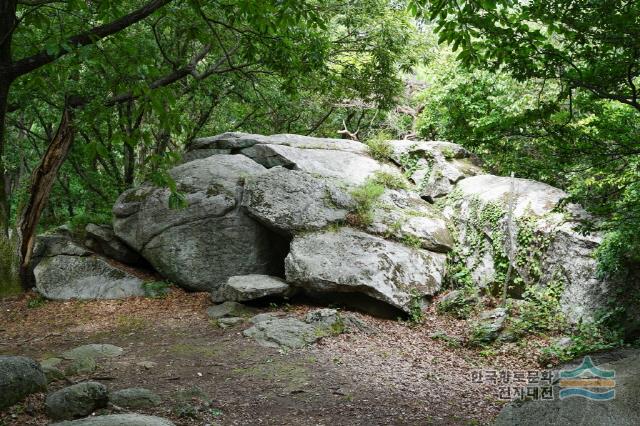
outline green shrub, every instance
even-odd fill
[[[385,189],[383,186],[370,180],[368,180],[362,185],[353,190],[351,194],[356,204],[354,211],[356,223],[351,223],[358,226],[366,226],[370,225],[373,219],[372,214],[377,201],[383,193]]]
[[[167,282],[163,281],[152,281],[143,283],[143,288],[145,296],[151,298],[158,299],[166,297],[169,291],[171,284]]]
[[[0,297],[4,297],[19,294],[21,289],[18,271],[18,260],[16,254],[16,246],[17,242],[13,239],[8,239],[3,236],[0,236]]]
[[[571,342],[568,346],[560,347],[557,345],[553,345],[543,350],[538,361],[542,365],[552,364],[560,362],[566,362],[581,356],[594,352],[613,349],[624,345],[623,332],[618,323],[612,324],[611,319],[616,317],[621,311],[620,309],[615,309],[600,315],[595,321],[589,322],[581,322],[574,327],[570,336]]]
[[[442,314],[443,313],[449,314],[459,319],[468,319],[475,309],[478,303],[478,297],[474,288],[469,287],[465,287],[454,297],[442,300],[436,305],[437,312]]]
[[[366,141],[371,157],[379,161],[387,161],[391,157],[393,153],[393,149],[389,140],[391,136],[385,132],[381,132]]]
[[[409,308],[409,322],[414,325],[422,324],[424,318],[422,300],[422,296],[418,294],[415,290],[411,290],[411,298]]]
[[[553,281],[542,287],[532,287],[526,290],[523,296],[525,301],[518,308],[518,316],[512,321],[511,326],[512,330],[516,335],[521,336],[533,333],[554,332],[562,330],[566,324],[564,317],[561,311],[559,299],[562,292],[562,283],[559,281]]]
[[[86,226],[90,223],[97,224],[111,224],[112,219],[111,212],[105,212],[85,214],[80,214],[75,216],[70,219],[68,224],[71,231],[74,235],[84,236]]]
[[[381,171],[376,171],[372,180],[375,183],[390,189],[407,189],[409,186],[407,179],[402,175]]]
[[[36,309],[40,307],[45,305],[47,301],[42,295],[38,294],[36,296],[28,300],[27,304],[27,308],[30,309]]]

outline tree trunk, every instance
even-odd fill
[[[124,144],[124,182],[127,190],[133,186],[134,181],[135,165],[135,152],[133,146],[126,142]]]
[[[8,81],[4,81],[0,78],[0,236],[7,236],[8,232],[10,216],[9,189],[8,185],[7,172],[4,158],[6,141],[5,124],[8,100],[8,96],[10,84]]]
[[[9,67],[12,62],[11,46],[13,33],[16,23],[16,0],[5,0],[0,2],[0,234],[7,236],[8,230],[10,213],[9,208],[9,188],[7,188],[6,169],[4,161],[5,148],[6,144],[6,117],[8,106],[9,89],[14,78],[9,72]]]
[[[58,172],[67,156],[73,141],[72,108],[68,106],[64,110],[60,124],[57,131],[49,145],[40,165],[33,171],[28,200],[22,210],[18,224],[19,244],[18,249],[21,285],[25,291],[33,287],[34,281],[30,265],[38,224],[40,217],[49,197]]]

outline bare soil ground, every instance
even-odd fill
[[[470,425],[490,423],[503,405],[493,385],[473,383],[470,371],[481,369],[537,370],[535,356],[536,342],[527,342],[525,346],[507,345],[500,352],[469,349],[456,343],[464,338],[464,322],[437,315],[433,309],[427,310],[423,325],[411,327],[399,321],[378,319],[354,313],[377,332],[373,334],[348,334],[326,337],[306,349],[285,352],[261,347],[240,333],[249,323],[222,329],[208,319],[205,312],[210,303],[207,294],[189,294],[173,289],[167,298],[161,299],[136,298],[122,301],[50,302],[38,307],[28,308],[31,295],[0,301],[0,354],[26,355],[38,360],[57,355],[63,351],[86,343],[109,343],[125,348],[122,357],[98,360],[98,370],[88,376],[70,378],[74,382],[90,379],[100,381],[113,390],[131,387],[145,387],[159,394],[165,403],[156,408],[137,411],[169,418],[178,425],[342,425],[423,424]],[[0,414],[0,425],[47,425],[43,407],[44,395],[34,395],[24,402]],[[295,316],[301,316],[313,307],[301,306],[278,307]],[[50,392],[69,384],[63,381],[50,384]],[[451,338],[434,338],[435,333],[445,334]],[[141,362],[154,362],[155,366],[142,367]],[[118,412],[118,407],[111,407],[103,412]]]

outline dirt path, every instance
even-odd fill
[[[206,294],[188,294],[175,290],[165,299],[131,299],[126,301],[72,302],[50,302],[35,308],[28,308],[26,298],[0,302],[0,354],[27,355],[39,360],[58,354],[64,350],[86,343],[110,343],[126,349],[121,357],[99,361],[98,370],[87,377],[73,377],[74,382],[90,378],[103,382],[112,390],[130,387],[147,387],[163,397],[164,404],[154,409],[137,411],[169,418],[179,425],[236,424],[302,425],[453,424],[487,424],[494,418],[503,403],[492,386],[473,383],[470,376],[473,369],[536,369],[534,359],[527,359],[525,348],[522,357],[492,352],[491,357],[455,344],[455,340],[433,339],[434,333],[439,332],[455,338],[461,334],[461,323],[428,311],[424,326],[410,327],[397,321],[381,320],[358,314],[377,333],[373,334],[349,334],[324,338],[310,348],[286,352],[260,347],[240,333],[248,324],[222,329],[207,319],[205,311],[210,304]],[[0,415],[0,425],[45,425],[47,421],[43,414],[42,394]],[[304,306],[287,307],[290,315],[302,315],[311,308]],[[62,387],[65,382],[51,384],[50,391]],[[143,361],[156,363],[149,368],[142,366]]]

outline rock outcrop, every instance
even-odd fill
[[[277,243],[269,231],[252,219],[240,208],[245,179],[265,172],[265,168],[248,158],[240,155],[216,155],[177,166],[169,172],[185,198],[187,206],[183,208],[170,208],[170,190],[147,185],[130,190],[122,194],[114,207],[114,229],[117,235],[129,245],[139,251],[160,274],[187,289],[212,291],[223,285],[230,276],[242,274],[269,274],[278,269]]]
[[[226,284],[231,276],[259,274],[284,278],[289,286],[308,294],[337,296],[340,302],[357,294],[407,312],[439,291],[446,275],[446,256],[453,250],[451,261],[457,275],[463,267],[479,288],[497,287],[505,275],[505,266],[512,262],[515,272],[509,296],[520,299],[528,288],[562,286],[561,306],[569,320],[592,319],[612,293],[612,284],[597,278],[594,251],[601,241],[598,235],[585,236],[576,231],[587,213],[575,206],[564,206],[565,192],[542,183],[483,174],[480,161],[466,149],[453,143],[438,141],[389,141],[391,151],[390,162],[380,162],[369,156],[367,145],[354,141],[287,135],[268,136],[239,133],[227,133],[191,142],[184,163],[169,171],[187,207],[173,208],[171,191],[146,184],[123,193],[113,209],[115,234],[144,257],[164,277],[187,289],[212,291],[215,302],[249,300]],[[512,203],[514,227],[510,239],[506,239],[506,213]]]
[[[562,190],[531,180],[487,175],[467,178],[460,182],[445,202],[444,214],[456,224],[461,258],[476,283],[481,287],[501,286],[505,278],[505,271],[510,261],[513,265],[515,281],[511,290],[517,298],[528,287],[553,285],[561,287],[560,305],[570,321],[592,320],[597,311],[607,307],[607,301],[612,295],[611,283],[598,278],[597,265],[594,253],[602,238],[597,234],[584,235],[577,230],[581,220],[587,218],[587,213],[576,205],[562,206],[562,201],[568,196]],[[512,218],[509,223],[509,210]]]
[[[454,244],[443,217],[413,190],[388,190],[372,204],[371,223],[359,230],[346,227],[359,204],[352,195],[353,190],[382,176],[403,180],[401,169],[391,164],[379,162],[370,157],[366,145],[353,141],[286,135],[263,136],[238,133],[227,133],[213,137],[197,139],[190,144],[187,159],[196,158],[172,169],[170,173],[188,206],[182,209],[170,208],[170,191],[147,184],[123,193],[114,207],[114,229],[117,236],[141,253],[161,275],[187,289],[212,291],[213,301],[245,301],[289,291],[282,281],[275,289],[236,289],[229,277],[245,275],[273,275],[285,278],[287,285],[308,293],[360,293],[408,312],[412,299],[430,296],[439,289],[445,266],[445,254]],[[313,258],[330,254],[324,265]],[[348,247],[352,253],[340,253]],[[338,269],[350,262],[348,269]],[[371,284],[368,276],[375,276]]]

